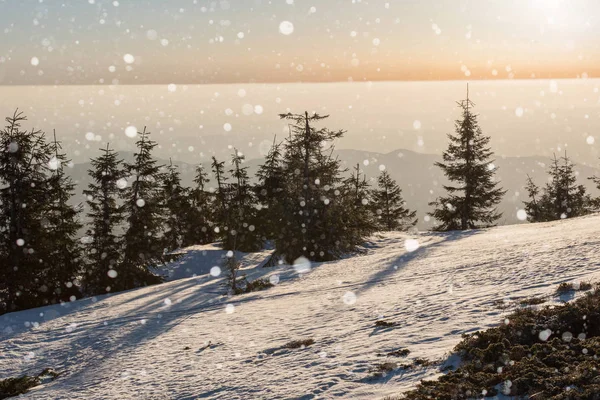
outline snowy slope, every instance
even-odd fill
[[[22,397],[34,399],[129,399],[184,399],[207,398],[232,399],[274,398],[377,398],[407,390],[423,378],[436,376],[439,367],[422,368],[377,379],[370,378],[369,368],[386,359],[376,353],[407,347],[411,352],[408,358],[444,359],[465,332],[486,328],[504,320],[504,312],[495,303],[535,295],[552,295],[558,282],[600,279],[600,216],[541,224],[506,226],[488,230],[446,234],[424,233],[411,237],[419,242],[418,250],[405,234],[377,234],[368,245],[366,254],[335,262],[312,266],[312,270],[300,277],[292,267],[254,268],[269,252],[252,256],[254,261],[246,263],[245,271],[250,277],[280,275],[279,285],[266,291],[228,298],[221,295],[220,279],[206,273],[214,262],[202,254],[206,247],[193,247],[172,269],[182,277],[185,269],[200,275],[102,298],[81,300],[63,307],[54,306],[0,316],[0,379],[24,373],[38,373],[47,366],[63,372],[62,376]],[[315,344],[304,349],[280,350],[286,342],[313,337]],[[383,329],[374,326],[379,317],[399,323],[396,327]]]

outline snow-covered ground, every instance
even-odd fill
[[[208,398],[235,399],[270,398],[376,398],[399,393],[414,386],[421,379],[434,377],[440,367],[419,368],[372,379],[369,369],[387,359],[376,354],[404,347],[411,351],[405,362],[413,358],[445,359],[463,334],[498,324],[509,310],[500,310],[498,301],[507,300],[511,304],[518,299],[535,295],[548,296],[551,302],[560,300],[551,296],[559,282],[596,280],[600,275],[600,216],[595,216],[551,223],[510,226],[461,233],[377,234],[368,244],[366,254],[315,266],[300,277],[293,267],[258,268],[269,252],[245,256],[244,270],[250,278],[279,276],[279,284],[266,291],[228,298],[222,295],[221,278],[210,276],[210,270],[223,254],[213,246],[197,246],[187,249],[187,255],[169,267],[171,278],[181,278],[157,286],[71,303],[0,316],[0,379],[25,373],[37,374],[48,366],[63,373],[59,378],[23,396],[32,399],[185,399]],[[282,350],[281,346],[294,339],[314,338],[315,344],[304,349]],[[375,328],[375,322],[381,318],[398,323],[392,328]]]

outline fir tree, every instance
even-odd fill
[[[171,162],[164,175],[162,192],[163,198],[163,208],[166,213],[165,222],[165,230],[163,240],[165,250],[171,251],[194,243],[189,241],[192,225],[196,223],[192,218],[192,206],[190,202],[189,189],[182,187],[179,170]]]
[[[195,186],[190,192],[191,208],[192,206],[190,219],[192,224],[188,233],[189,236],[187,240],[189,244],[204,244],[214,241],[214,232],[212,228],[213,224],[212,220],[213,218],[212,211],[213,203],[211,194],[206,191],[206,184],[210,181],[207,174],[200,163],[196,168],[196,174],[194,180]]]
[[[416,216],[416,211],[410,211],[405,205],[402,195],[402,191],[396,182],[392,179],[387,171],[383,171],[378,178],[378,188],[373,190],[372,194],[377,221],[378,229],[384,231],[404,231],[416,225],[417,221]]]
[[[290,136],[284,144],[282,166],[285,173],[284,187],[281,198],[283,212],[278,233],[275,239],[276,251],[290,262],[302,256],[311,260],[319,261],[335,259],[356,249],[368,232],[362,232],[359,236],[355,230],[346,229],[352,215],[348,215],[340,171],[339,161],[331,156],[329,145],[335,140],[343,136],[344,131],[331,131],[326,128],[315,129],[313,125],[328,117],[315,114],[309,116],[306,111],[304,114],[281,114],[281,118],[291,121]]]
[[[545,220],[545,211],[542,207],[544,206],[544,198],[540,196],[540,189],[533,181],[531,177],[527,174],[527,181],[526,188],[528,195],[529,201],[524,202],[524,208],[527,215],[527,219],[531,222],[539,222]]]
[[[494,181],[495,170],[491,158],[494,154],[488,146],[490,140],[489,136],[484,136],[477,122],[477,115],[470,109],[475,105],[469,100],[467,88],[467,99],[458,103],[462,111],[462,118],[455,122],[456,135],[449,134],[450,143],[447,150],[443,154],[443,162],[437,162],[435,165],[441,168],[450,182],[457,184],[444,186],[448,194],[429,204],[436,208],[430,215],[440,223],[435,229],[443,231],[472,229],[491,226],[502,216],[495,208],[506,192],[498,187],[498,183]]]
[[[560,217],[566,218],[566,213],[564,213],[566,206],[566,194],[562,182],[563,180],[562,173],[558,158],[557,158],[555,153],[549,170],[550,180],[546,185],[545,189],[546,199],[547,199],[545,207],[549,212],[548,220],[554,220],[562,218]]]
[[[256,202],[253,190],[249,183],[249,179],[247,171],[248,167],[243,167],[242,164],[246,158],[235,148],[232,157],[232,168],[229,173],[234,182],[230,186],[231,195],[229,209],[230,220],[229,233],[224,242],[224,248],[232,250],[238,250],[248,252],[259,250],[262,246],[262,241],[256,230],[257,219],[256,218]]]
[[[529,222],[541,222],[562,219],[584,215],[589,213],[591,201],[583,185],[577,185],[577,179],[573,164],[565,153],[565,156],[561,158],[562,164],[555,154],[550,166],[549,171],[550,179],[544,188],[541,196],[539,196],[539,189],[529,177],[528,179],[527,188],[530,200],[529,202],[524,202]]]
[[[357,164],[351,176],[344,181],[345,205],[344,203],[345,213],[348,217],[345,225],[346,229],[346,234],[351,237],[350,241],[355,242],[360,242],[368,235],[376,231],[377,227],[374,215],[372,211],[372,199],[370,187],[366,179],[366,175],[361,173],[359,164]]]
[[[234,251],[229,251],[227,254],[223,264],[225,274],[225,280],[223,284],[229,293],[234,294],[234,295],[243,293],[243,288],[247,283],[245,276],[240,278],[239,271],[241,267],[241,263],[237,260],[236,255]]]
[[[258,183],[255,189],[258,205],[257,219],[262,222],[258,226],[263,240],[274,239],[279,231],[278,225],[282,222],[282,215],[284,211],[281,197],[284,192],[285,175],[282,164],[282,158],[281,145],[274,140],[272,146],[267,155],[265,161],[259,168],[257,173]]]
[[[47,233],[46,240],[45,266],[47,270],[45,281],[52,303],[63,301],[69,301],[82,296],[79,287],[79,280],[82,270],[82,250],[77,235],[82,226],[78,219],[79,209],[70,205],[69,201],[74,193],[75,185],[71,178],[64,172],[64,166],[70,163],[56,138],[56,133],[54,133],[54,140],[49,147],[53,155],[48,163],[51,174],[47,184],[47,211],[45,215],[45,228]]]
[[[596,197],[594,198],[590,198],[588,206],[590,210],[598,211],[600,208],[600,197]],[[596,188],[600,190],[600,176],[595,175],[591,177],[588,177],[588,181],[589,180],[593,181],[596,186]]]
[[[6,118],[7,124],[0,132],[0,306],[0,313],[14,311],[43,305],[49,303],[53,297],[51,292],[45,281],[47,277],[46,262],[44,256],[50,252],[47,234],[44,224],[50,198],[47,183],[48,162],[53,154],[46,141],[44,133],[39,130],[26,131],[20,126],[27,118],[17,110],[12,117]]]
[[[575,167],[565,151],[565,155],[562,158],[563,163],[560,167],[560,186],[564,192],[563,201],[560,205],[560,217],[570,218],[584,215],[589,213],[589,197],[586,193],[585,185],[577,185],[577,175],[574,169]]]
[[[160,282],[159,278],[150,272],[149,267],[162,261],[163,250],[160,238],[162,231],[164,211],[160,199],[160,184],[163,180],[163,174],[157,162],[152,156],[151,152],[157,144],[148,138],[149,134],[144,127],[143,132],[139,132],[140,137],[136,144],[138,150],[134,155],[134,162],[125,164],[125,170],[131,181],[130,185],[123,191],[124,210],[127,216],[127,229],[124,236],[124,258],[116,283],[119,289],[127,289]]]
[[[85,276],[85,285],[89,294],[101,294],[111,290],[120,271],[119,266],[121,260],[122,238],[117,235],[117,230],[124,218],[123,211],[118,204],[120,192],[126,185],[125,174],[121,167],[122,160],[118,158],[118,154],[108,146],[100,151],[104,153],[97,158],[91,160],[92,169],[88,170],[91,181],[84,193],[87,198],[87,205],[89,209],[87,215],[90,227],[87,231],[87,239],[86,251],[88,261]]]
[[[229,190],[226,182],[227,180],[224,169],[225,162],[223,161],[219,162],[213,155],[211,167],[217,183],[217,186],[215,190],[214,213],[214,222],[215,226],[214,231],[217,237],[227,240],[229,227],[229,215],[228,204]]]

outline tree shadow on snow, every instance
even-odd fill
[[[422,245],[417,249],[411,252],[406,252],[376,273],[370,276],[363,285],[357,288],[355,292],[357,295],[381,283],[386,283],[384,282],[402,269],[410,262],[415,259],[427,257],[429,253],[436,249],[448,246],[454,242],[485,232],[481,229],[476,230],[441,232],[432,232],[422,233],[419,237],[439,237],[443,239],[431,244],[426,244]],[[460,257],[459,253],[456,257]]]

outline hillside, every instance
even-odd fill
[[[447,183],[442,171],[433,165],[437,161],[441,161],[441,156],[414,152],[409,150],[399,149],[385,154],[367,151],[343,149],[337,150],[335,154],[341,161],[344,168],[353,169],[357,163],[368,177],[374,179],[380,174],[380,166],[384,166],[390,174],[399,184],[403,191],[404,198],[410,208],[416,210],[419,218],[418,228],[429,229],[433,225],[424,221],[423,217],[432,210],[426,205],[443,193],[442,185]],[[547,177],[547,167],[550,161],[548,158],[538,156],[526,157],[497,157],[495,164],[498,168],[497,178],[507,193],[498,207],[504,214],[499,225],[520,223],[516,216],[516,211],[522,207],[527,195],[525,188],[527,173],[540,187],[545,184]],[[594,195],[600,195],[594,183],[586,178],[595,175],[600,175],[600,169],[577,163],[575,170],[579,178],[579,183],[585,185],[588,191]],[[195,166],[184,162],[174,162],[180,169],[183,186],[192,186],[195,172]],[[71,172],[73,179],[79,183],[79,187],[86,187],[88,183],[87,171],[90,167],[89,163],[75,165]],[[248,160],[249,174],[253,178],[263,160],[259,159]],[[132,160],[133,154],[125,152],[121,155],[126,160]],[[75,201],[79,202],[84,199],[79,190]],[[210,163],[204,163],[205,170],[210,172]],[[170,160],[159,160],[159,164],[168,164]],[[377,185],[374,180],[371,185]],[[228,157],[225,161],[230,162]]]
[[[228,298],[222,295],[221,279],[208,273],[223,253],[213,246],[195,246],[186,250],[186,256],[168,267],[174,280],[164,284],[112,295],[0,316],[0,379],[25,373],[36,374],[49,366],[62,373],[56,380],[42,385],[26,395],[28,399],[68,398],[73,399],[139,398],[152,399],[186,399],[203,398],[228,399],[273,398],[377,398],[411,389],[419,380],[435,376],[463,334],[498,324],[519,300],[531,296],[545,296],[549,302],[564,300],[552,295],[560,282],[598,281],[600,216],[593,216],[549,223],[506,226],[486,230],[444,233],[423,232],[410,237],[400,233],[377,234],[365,246],[365,254],[315,266],[300,276],[293,267],[259,268],[269,252],[246,256],[243,269],[250,278],[266,276],[279,284],[266,291]],[[417,358],[424,358],[434,363],[376,378],[370,370],[386,360],[407,363]],[[299,349],[283,349],[288,341],[313,338],[315,344]],[[387,352],[407,348],[411,353],[405,358],[385,356]],[[376,322],[383,319],[396,325],[377,328]]]

